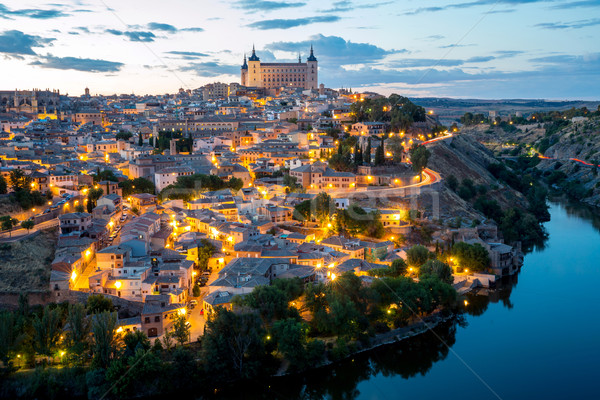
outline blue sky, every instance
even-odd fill
[[[600,99],[600,0],[460,0],[455,2],[440,0],[341,0],[235,0],[227,2],[176,0],[105,0],[37,2],[0,0],[0,89],[56,88],[73,95],[81,94],[87,85],[93,93],[119,93],[156,94],[173,92],[180,87],[195,88],[214,81],[239,82],[239,70],[244,52],[250,52],[254,43],[261,61],[295,60],[299,51],[304,60],[312,43],[319,62],[320,81],[328,87],[344,87],[421,97],[591,99]]]

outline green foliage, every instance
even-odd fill
[[[201,239],[198,248],[198,258],[197,262],[198,268],[202,271],[206,271],[208,268],[208,264],[210,259],[217,250],[213,244],[209,240],[205,239]]]
[[[336,231],[341,234],[347,233],[352,236],[355,236],[361,234],[371,237],[380,238],[384,236],[385,232],[379,211],[372,211],[368,213],[362,208],[356,204],[352,204],[345,210],[338,210],[336,213],[335,223]]]
[[[88,297],[87,302],[87,306],[86,306],[88,314],[96,314],[101,313],[107,311],[113,311],[114,308],[111,299],[101,294],[93,294]]]
[[[129,141],[129,140],[133,135],[131,132],[122,130],[115,135],[116,140],[120,140]]]
[[[25,229],[29,232],[35,225],[34,221],[32,220],[24,220],[26,221],[22,221],[20,225],[21,227],[21,228]]]
[[[0,175],[0,194],[5,194],[7,193],[8,185],[6,179],[5,180],[4,176]]]
[[[438,260],[429,260],[420,266],[419,271],[419,277],[420,279],[424,278],[428,276],[434,276],[439,280],[446,283],[453,284],[452,269],[448,264]]]
[[[18,222],[19,221],[9,216],[4,216],[0,218],[0,221],[2,229],[3,230],[9,230],[16,226]]]
[[[516,208],[510,208],[505,212],[499,227],[503,234],[506,243],[512,243],[516,241],[521,241],[524,247],[528,248],[533,244],[539,243],[546,237],[543,228],[532,214],[526,213]]]
[[[291,318],[277,321],[273,324],[272,332],[277,345],[278,350],[290,364],[290,370],[303,370],[321,361],[323,353],[315,353],[315,347],[320,343],[314,340],[309,342],[307,339],[307,334],[308,328],[306,324]]]
[[[403,259],[397,259],[392,262],[390,267],[386,268],[382,268],[372,269],[368,271],[368,275],[372,276],[381,277],[397,277],[405,275],[408,267],[406,263]]]
[[[140,177],[138,178],[130,179],[123,181],[119,183],[119,187],[122,188],[122,194],[124,199],[133,194],[137,194],[144,193],[154,194],[155,190],[155,186],[154,183],[147,179]]]
[[[195,175],[182,176],[178,177],[176,183],[168,186],[161,191],[160,195],[161,199],[182,199],[189,202],[192,199],[198,194],[203,192],[219,190],[229,188],[235,191],[239,190],[243,185],[243,180],[236,178],[232,178],[228,181],[225,181],[216,175],[193,174]]]
[[[415,245],[407,250],[407,259],[408,265],[415,267],[419,267],[423,264],[429,259],[430,255],[429,250],[425,247],[421,245]]]
[[[460,118],[460,122],[464,125],[474,125],[482,123],[489,123],[489,119],[482,114],[473,114],[469,112],[467,112]]]
[[[202,357],[205,373],[209,376],[225,382],[235,379],[242,378],[252,379],[267,371],[261,368],[261,361],[265,356],[265,343],[266,333],[262,326],[260,317],[254,313],[238,314],[218,307],[213,318],[207,321],[202,342]]]
[[[123,336],[123,341],[124,347],[122,356],[127,357],[131,357],[135,355],[139,349],[145,352],[149,350],[151,346],[149,339],[143,331],[138,330],[126,332]]]
[[[173,336],[176,341],[181,345],[182,345],[189,341],[190,337],[190,328],[184,315],[178,315],[173,325]]]
[[[293,217],[295,220],[302,221],[310,221],[312,213],[312,202],[309,200],[305,200],[294,207]]]
[[[117,314],[106,311],[94,315],[91,330],[93,334],[93,342],[92,346],[93,354],[93,365],[98,368],[107,368],[115,356],[117,351],[117,336],[116,334]]]
[[[283,319],[289,314],[288,309],[288,300],[285,292],[274,286],[258,286],[250,293],[243,298],[243,303],[248,306],[258,311],[262,319],[266,324],[270,324],[275,319]]]
[[[304,284],[301,279],[296,277],[296,278],[281,279],[277,279],[273,280],[272,285],[281,291],[285,296],[287,303],[297,299],[303,294],[304,290]]]
[[[29,191],[30,189],[32,180],[29,176],[25,175],[24,171],[20,169],[14,169],[10,172],[9,179],[12,188],[14,192],[25,191]]]
[[[105,169],[106,170],[99,171],[95,174],[91,175],[95,184],[96,183],[102,181],[107,181],[118,182],[118,178],[113,174],[115,173],[111,170]]]
[[[391,94],[388,98],[366,99],[363,101],[356,102],[351,105],[351,110],[353,114],[353,118],[355,122],[372,121],[385,122],[389,123],[391,129],[395,131],[402,131],[406,130],[411,126],[413,122],[421,122],[426,120],[426,113],[423,107],[415,105],[408,98],[395,94]]]
[[[75,362],[79,364],[83,362],[82,356],[88,348],[89,344],[88,342],[90,330],[90,320],[86,316],[85,306],[82,304],[69,304],[66,321],[69,326],[69,330],[67,334],[67,341],[69,349],[69,356],[73,356]]]
[[[421,175],[423,171],[427,166],[428,162],[431,153],[425,146],[414,144],[409,151],[411,163],[414,171],[420,175]]]
[[[474,208],[478,210],[484,214],[488,218],[490,218],[497,222],[500,222],[504,214],[503,213],[500,206],[496,200],[490,199],[482,196],[476,199],[474,204]]]
[[[35,316],[32,321],[32,325],[34,333],[33,340],[34,349],[40,354],[50,356],[57,349],[57,345],[60,337],[62,325],[62,314],[61,309],[57,308],[52,309],[48,306],[45,306],[41,316]]]
[[[458,186],[458,182],[457,178],[453,175],[449,175],[446,179],[446,183],[449,188],[455,192]]]
[[[380,144],[377,148],[376,150],[374,162],[375,166],[379,166],[384,164],[385,162],[384,146],[383,139]]]
[[[481,272],[487,270],[490,265],[490,261],[488,251],[481,245],[477,243],[471,245],[464,242],[456,242],[452,248],[452,254],[456,259],[460,267],[475,272]]]

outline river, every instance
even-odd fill
[[[477,399],[533,399],[597,398],[599,378],[597,363],[600,359],[599,322],[596,308],[600,303],[600,292],[597,286],[600,281],[600,225],[597,215],[584,208],[553,203],[550,208],[551,221],[545,224],[549,237],[544,246],[526,255],[524,265],[518,276],[488,296],[469,295],[465,314],[461,320],[445,324],[423,335],[360,355],[331,367],[323,368],[296,377],[275,379],[265,383],[256,382],[243,388],[233,387],[218,394],[214,398],[274,399],[435,399],[444,398]]]

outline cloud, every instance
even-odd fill
[[[447,45],[443,45],[438,47],[443,49],[447,48],[451,48],[468,47],[475,46],[475,44],[449,44]]]
[[[0,18],[9,19],[14,19],[11,17],[21,17],[37,19],[49,19],[69,16],[69,14],[57,9],[48,9],[44,10],[40,9],[16,9],[12,10],[0,3]]]
[[[551,8],[556,9],[570,9],[584,7],[596,7],[600,6],[600,0],[583,0],[581,1],[577,1],[558,4],[552,6]]]
[[[442,6],[421,7],[399,14],[402,15],[417,15],[419,14],[443,11],[451,9],[462,9],[486,5],[494,7],[499,4],[506,5],[513,5],[525,4],[549,2],[554,0],[478,0],[474,1],[455,4],[450,4]],[[492,13],[511,12],[513,11],[497,11],[491,10],[487,13],[494,14]]]
[[[174,55],[174,56],[178,56],[177,58],[184,60],[191,60],[198,59],[203,57],[207,57],[210,55],[203,53],[198,52],[182,51],[169,51],[165,53],[167,54]]]
[[[367,4],[356,4],[351,1],[345,0],[337,1],[332,4],[332,8],[324,10],[322,11],[328,13],[341,12],[345,12],[352,11],[358,9],[370,8],[371,9],[394,3],[393,1],[388,1],[376,3],[371,2]]]
[[[307,25],[315,23],[326,23],[339,21],[341,18],[337,16],[314,16],[316,17],[311,17],[292,19],[276,19],[257,21],[247,25],[249,27],[263,30],[278,29],[288,29],[299,26]]]
[[[3,53],[13,55],[36,55],[32,48],[35,47],[44,47],[57,39],[51,38],[43,38],[39,36],[24,34],[23,32],[16,30],[9,30],[11,31],[6,31],[0,34],[0,53]]]
[[[313,45],[316,57],[326,63],[339,65],[346,64],[365,64],[378,62],[388,56],[398,54],[407,53],[408,51],[404,49],[396,50],[387,50],[369,43],[357,43],[345,40],[344,38],[336,36],[325,36],[321,34],[310,36],[308,40],[299,42],[274,42],[265,46],[267,48],[273,51],[282,51],[294,53],[300,52],[306,54],[309,50],[311,45]]]
[[[488,62],[493,60],[497,58],[493,56],[474,56],[464,61],[467,63],[479,63]]]
[[[596,18],[592,19],[582,20],[570,22],[561,23],[563,22],[540,23],[533,26],[538,27],[545,29],[557,30],[564,29],[579,29],[587,27],[600,25],[600,18]]]
[[[495,57],[499,59],[504,58],[511,58],[524,53],[524,51],[514,50],[500,50],[500,51],[493,52],[498,55]]]
[[[152,42],[156,36],[152,32],[142,31],[123,31],[112,29],[106,29],[105,32],[116,36],[123,36],[127,37],[130,41],[135,42]]]
[[[169,24],[163,23],[151,22],[147,24],[148,29],[154,30],[158,30],[173,33],[177,32],[179,30],[174,26]]]
[[[154,22],[151,22],[146,25],[147,29],[154,30],[162,31],[166,33],[170,33],[185,32],[187,31],[192,32],[201,32],[205,30],[199,27],[195,27],[183,28],[180,29],[170,24]],[[136,28],[141,28],[138,26],[130,26]]]
[[[304,2],[293,2],[279,1],[247,0],[239,0],[234,3],[235,7],[246,10],[251,12],[266,11],[270,11],[288,8],[296,8],[305,6],[307,4]]]
[[[238,75],[240,72],[240,66],[237,65],[221,64],[217,62],[201,62],[199,63],[192,63],[188,65],[182,67],[181,66],[179,70],[183,72],[193,72],[197,75],[203,77],[214,77],[222,75]]]
[[[51,55],[47,55],[29,64],[47,68],[65,70],[73,70],[89,72],[118,72],[124,64],[122,63],[98,59],[94,59],[70,57],[55,57]]]
[[[407,58],[391,62],[385,63],[386,67],[397,68],[409,68],[432,67],[452,67],[459,66],[464,64],[464,60],[450,59],[405,59]]]

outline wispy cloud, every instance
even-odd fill
[[[589,19],[570,22],[558,22],[540,23],[533,26],[538,27],[545,29],[557,30],[562,29],[579,29],[587,27],[600,25],[600,18],[596,18],[592,19]]]
[[[562,3],[553,5],[551,8],[556,9],[569,9],[587,7],[599,7],[600,5],[600,0],[581,0],[583,1],[578,1]]]
[[[242,9],[252,13],[262,11],[271,11],[289,8],[296,8],[305,6],[306,2],[273,1],[253,0],[239,0],[234,3],[234,7]]]
[[[94,59],[70,57],[56,57],[49,54],[29,64],[32,65],[39,66],[43,68],[66,70],[73,70],[98,73],[99,72],[118,72],[124,64],[122,63],[98,59]]]
[[[314,16],[316,17],[311,17],[292,19],[275,19],[258,21],[248,24],[247,26],[252,28],[264,30],[277,29],[289,29],[295,27],[317,23],[327,23],[336,22],[340,20],[341,18],[337,16]]]
[[[343,0],[341,1],[337,1],[333,3],[331,8],[323,10],[323,12],[331,13],[342,12],[347,12],[352,11],[358,9],[363,9],[368,8],[372,9],[380,7],[386,5],[394,3],[393,1],[376,2],[369,2],[366,4],[362,4],[347,0]]]
[[[177,58],[184,60],[191,60],[207,57],[210,55],[204,53],[187,51],[169,51],[164,54],[174,55],[172,56],[177,56]]]
[[[480,6],[492,6],[497,4],[515,6],[521,4],[552,2],[554,0],[479,0],[475,1],[454,4],[450,4],[439,6],[422,7],[406,11],[399,15],[416,15],[424,13],[438,12],[453,9],[462,9]],[[487,13],[493,13],[512,12],[513,10],[492,10]]]
[[[0,33],[0,53],[3,53],[11,55],[35,55],[34,47],[44,47],[57,39],[53,38],[45,38],[34,35],[29,35],[17,30],[10,30]]]
[[[199,63],[192,63],[185,66],[180,67],[179,71],[186,72],[193,72],[197,75],[203,77],[214,77],[222,75],[234,75],[239,74],[240,69],[239,65],[223,64],[216,62],[201,62]]]
[[[144,31],[123,31],[112,29],[106,29],[105,32],[117,36],[122,36],[127,37],[130,41],[135,42],[152,42],[156,36],[152,32]]]
[[[50,19],[69,16],[70,14],[66,13],[61,10],[57,9],[10,9],[3,4],[0,4],[0,18],[9,19],[13,19],[13,17],[21,17],[37,19]]]

